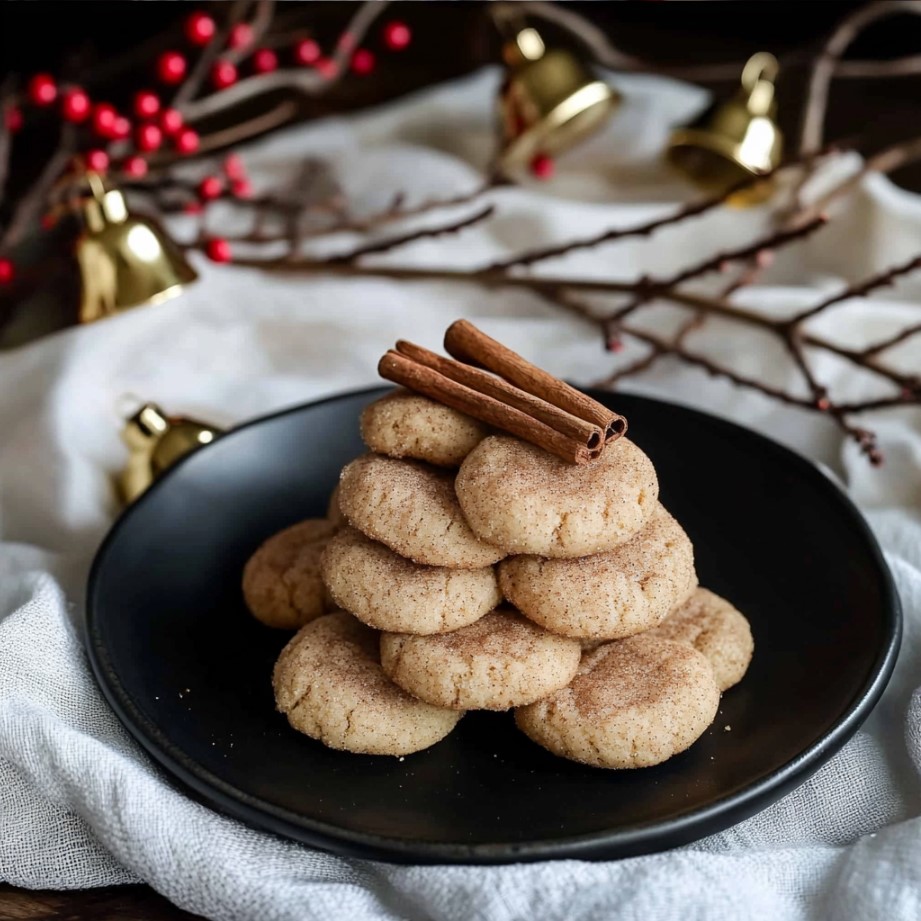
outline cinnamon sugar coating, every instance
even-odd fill
[[[708,660],[689,645],[642,634],[605,644],[584,655],[575,678],[567,687],[537,702],[515,710],[516,725],[535,742],[555,754],[582,763],[605,768],[637,768],[658,764],[691,746],[715,719],[721,695]]]
[[[450,407],[423,396],[402,389],[386,395],[367,406],[361,416],[361,431],[364,442],[372,451],[397,458],[413,458],[443,467],[457,467],[471,450],[488,434],[488,427],[474,419]]]
[[[662,622],[675,607],[685,601],[697,586],[692,544],[677,521],[657,502],[654,514],[640,531],[627,541],[608,552],[574,559],[547,559],[535,556],[511,556],[500,563],[500,586],[505,597],[527,616],[550,631],[564,635],[594,640],[619,639],[651,628]]]
[[[337,604],[374,628],[401,633],[426,634],[443,633],[471,624],[492,610],[502,600],[493,567],[471,570],[462,570],[418,565],[398,555],[382,544],[368,538],[355,529],[347,526],[329,541],[322,562],[322,574],[329,593]]]
[[[365,535],[383,543],[398,554],[420,564],[462,569],[478,569],[494,564],[506,554],[477,537],[466,522],[454,491],[454,477],[452,473],[435,469],[416,461],[400,460],[370,453],[354,460],[343,469],[340,480],[339,504],[348,521]]]
[[[747,619],[729,602],[707,589],[698,588],[685,603],[672,612],[664,622],[649,633],[668,639],[689,644],[699,651],[710,661],[718,686],[725,691],[740,681],[745,674],[752,658],[754,647],[751,629]]]
[[[577,671],[581,653],[579,642],[550,634],[509,608],[500,608],[471,625],[446,634],[426,636],[387,633],[381,634],[381,662],[386,673],[398,684],[412,694],[435,705],[459,709],[503,710],[536,700],[567,684]]]
[[[492,436],[481,442],[463,461],[456,480],[457,497],[468,523],[477,536],[509,553],[534,554],[554,558],[574,558],[607,551],[633,536],[643,525],[655,508],[658,495],[658,480],[650,459],[626,437],[607,446],[598,460],[583,466],[568,463],[533,445],[507,436]]]
[[[326,519],[308,519],[283,530],[269,538],[257,549],[244,568],[242,587],[245,600],[252,614],[266,625],[282,629],[296,629],[325,613],[333,606],[323,584],[320,569],[320,559],[329,539],[335,531],[335,525]]]
[[[278,710],[286,715],[292,727],[332,748],[367,754],[405,755],[431,746],[446,736],[462,716],[461,712],[435,707],[414,698],[391,682],[380,666],[378,634],[341,610],[322,617],[302,628],[282,651],[274,669],[273,686]]]

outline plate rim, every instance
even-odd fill
[[[630,398],[691,414],[729,432],[741,433],[823,483],[847,513],[865,543],[880,577],[884,610],[884,640],[877,652],[868,680],[839,719],[809,747],[771,773],[709,805],[677,817],[625,829],[610,829],[581,835],[524,842],[473,844],[416,841],[352,830],[303,815],[265,801],[219,778],[176,746],[136,708],[109,659],[100,635],[94,602],[105,557],[129,519],[184,467],[224,440],[249,429],[328,403],[363,396],[370,398],[393,388],[374,386],[346,390],[251,419],[228,430],[210,444],[179,459],[140,498],[120,512],[95,553],[86,586],[84,645],[95,681],[112,710],[135,741],[187,791],[217,811],[255,827],[345,857],[367,858],[397,863],[487,865],[559,859],[617,859],[662,851],[699,839],[738,824],[807,779],[841,749],[871,713],[889,681],[897,659],[903,633],[903,615],[898,591],[882,550],[865,517],[844,490],[811,459],[745,425],[677,402],[631,392]],[[585,392],[605,400],[618,393],[589,389]]]

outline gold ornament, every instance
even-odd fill
[[[122,499],[127,503],[132,502],[146,490],[157,477],[180,458],[202,446],[210,443],[222,433],[221,429],[208,423],[185,417],[167,417],[156,404],[146,403],[132,416],[127,420],[122,431],[122,439],[131,452],[125,468],[118,478],[118,484]]]
[[[730,99],[712,105],[688,125],[675,129],[668,142],[667,159],[697,184],[711,191],[723,190],[745,179],[766,173],[780,164],[783,151],[783,136],[776,123],[775,81],[778,70],[778,60],[768,52],[758,52],[747,61],[741,75],[741,86]],[[765,200],[772,191],[770,182],[751,185],[731,198],[733,204],[751,204]]]
[[[621,102],[620,94],[593,74],[589,68],[571,52],[560,49],[547,50],[541,36],[535,29],[518,24],[513,28],[497,14],[497,24],[509,37],[502,48],[507,72],[500,91],[499,108],[502,141],[501,164],[504,169],[517,169],[528,166],[537,154],[553,156],[574,145],[600,128]]]
[[[82,293],[79,311],[79,322],[87,323],[148,303],[158,303],[178,295],[184,286],[198,277],[179,249],[159,226],[147,219],[129,214],[123,194],[115,189],[106,189],[99,174],[90,171],[86,176],[92,195],[81,202],[81,210],[85,228],[76,242],[76,254],[82,278]]]

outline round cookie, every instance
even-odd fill
[[[689,747],[715,719],[721,695],[708,660],[689,645],[643,634],[603,645],[584,655],[576,676],[567,687],[535,703],[516,710],[515,719],[519,728],[533,741],[557,755],[589,765],[608,768],[637,768],[658,764]]]
[[[534,556],[509,557],[499,565],[499,580],[503,595],[528,617],[554,633],[588,639],[619,639],[657,626],[695,590],[697,583],[691,542],[679,523],[658,503],[655,512],[642,530],[629,540],[606,553],[575,559],[546,559]]]
[[[402,556],[424,565],[463,569],[477,569],[494,564],[506,554],[480,539],[468,527],[455,495],[453,474],[415,462],[371,454],[357,458],[344,468],[341,474],[339,504],[351,524],[367,536],[383,543]]]
[[[411,458],[446,467],[457,467],[471,450],[489,433],[486,426],[452,408],[406,390],[398,390],[375,401],[366,407],[361,416],[361,434],[365,443],[372,451],[397,458]]]
[[[286,715],[292,727],[331,748],[366,754],[404,755],[427,748],[445,737],[457,723],[463,713],[429,705],[412,697],[389,680],[380,666],[378,634],[341,610],[322,617],[301,629],[282,651],[273,672],[273,686],[278,710]]]
[[[746,672],[752,657],[754,646],[751,629],[747,619],[729,602],[707,589],[698,588],[686,602],[670,614],[668,618],[649,634],[689,644],[699,651],[710,661],[718,685],[723,692],[739,682]]]
[[[345,527],[331,539],[324,553],[321,567],[324,582],[335,603],[375,629],[401,633],[424,634],[444,633],[471,624],[495,608],[502,601],[493,567],[471,570],[461,570],[418,565],[398,555],[382,544],[371,540],[352,527]]]
[[[456,480],[457,497],[472,531],[481,539],[510,553],[536,554],[554,558],[570,558],[603,552],[628,539],[642,527],[655,507],[658,494],[658,480],[650,459],[628,439],[622,438],[607,447],[597,461],[584,466],[567,463],[533,445],[507,436],[491,436],[480,443],[463,461]]]
[[[335,531],[335,526],[325,519],[308,519],[281,531],[266,540],[251,557],[244,568],[242,584],[244,598],[249,609],[256,618],[268,626],[283,629],[296,629],[323,614],[332,607],[320,574],[320,561],[327,542]]]
[[[390,633],[381,634],[381,662],[385,671],[396,683],[415,696],[434,705],[458,709],[504,710],[537,700],[567,684],[576,672],[581,654],[579,642],[549,634],[509,608],[500,608],[473,624],[450,633],[423,637]]]

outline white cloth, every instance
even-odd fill
[[[721,834],[673,852],[613,863],[564,862],[503,867],[400,867],[329,856],[250,829],[188,800],[165,780],[105,706],[89,674],[79,637],[84,582],[91,556],[117,510],[109,476],[123,464],[116,411],[119,396],[131,392],[180,412],[229,423],[375,380],[376,357],[401,334],[435,347],[448,321],[465,315],[554,372],[588,383],[612,365],[594,330],[521,290],[483,291],[471,285],[276,275],[202,262],[203,281],[174,302],[50,337],[0,357],[0,877],[21,886],[75,888],[143,879],[180,906],[213,919],[566,919],[620,918],[907,919],[921,918],[921,678],[921,419],[910,410],[868,420],[879,429],[889,464],[875,471],[829,423],[667,361],[631,384],[633,389],[689,402],[771,432],[832,470],[866,511],[888,554],[904,603],[907,633],[896,673],[882,703],[852,741],[807,783],[755,817]],[[559,181],[496,192],[497,216],[460,235],[417,243],[382,257],[395,264],[467,266],[537,244],[646,219],[692,194],[662,171],[657,156],[668,127],[704,101],[696,89],[652,78],[620,79],[628,102],[606,132],[564,160]],[[357,117],[328,120],[266,140],[245,155],[258,177],[277,176],[311,152],[333,159],[349,194],[368,212],[402,188],[415,200],[452,195],[472,186],[489,150],[495,72],[487,72]],[[745,302],[780,311],[815,301],[829,286],[919,249],[921,205],[880,178],[864,184],[833,226],[771,268],[771,285],[743,292]],[[653,236],[574,254],[537,270],[614,277],[663,272],[753,236],[767,224],[765,209],[715,213]],[[840,310],[839,336],[882,335],[918,313],[907,297],[919,287],[906,282],[872,301]],[[780,355],[728,334],[710,345],[744,369],[786,379]],[[835,385],[858,393],[869,384],[830,362],[821,370]],[[921,368],[921,341],[900,350],[905,366]],[[322,246],[345,249],[353,242],[345,236]]]

